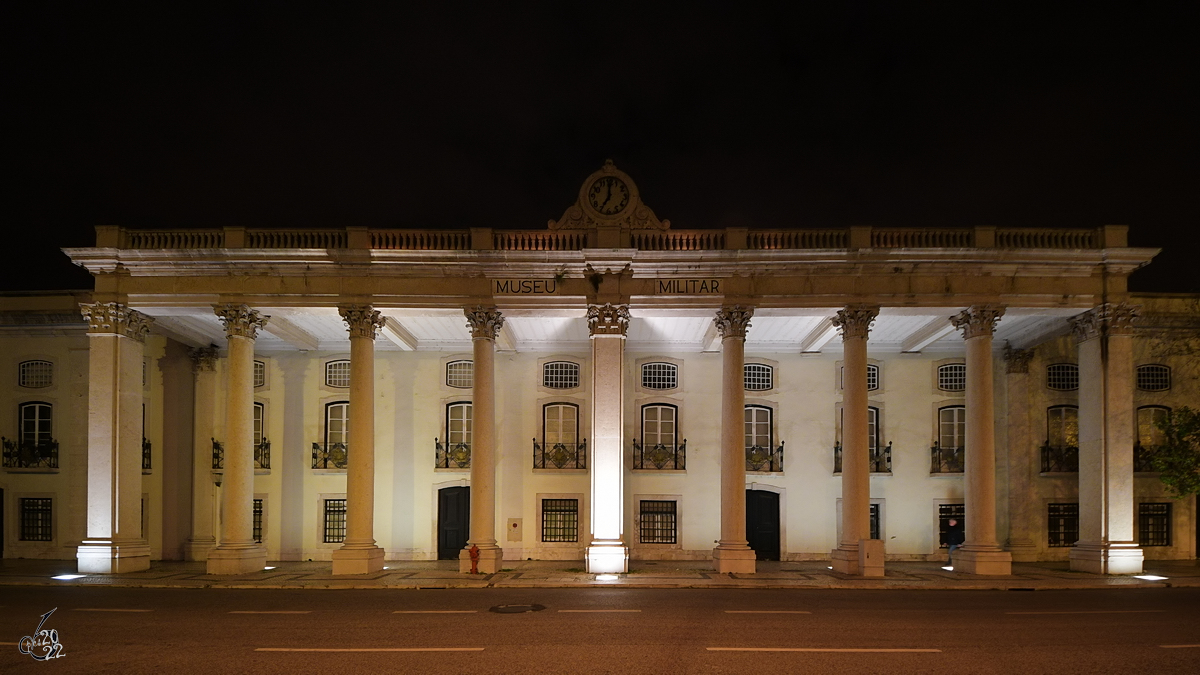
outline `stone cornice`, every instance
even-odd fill
[[[379,311],[375,310],[369,305],[340,305],[337,310],[347,325],[350,337],[363,337],[374,340],[378,329],[383,326],[384,320]]]
[[[120,303],[112,302],[98,303],[80,303],[80,311],[84,320],[88,325],[88,334],[114,334],[134,339],[143,343],[153,319]]]
[[[602,305],[589,305],[587,309],[587,320],[590,336],[605,335],[616,335],[624,337],[627,333],[630,316],[628,305],[619,305],[606,304]]]
[[[754,312],[754,308],[740,305],[729,307],[724,307],[716,312],[714,323],[721,339],[734,338],[744,340],[751,325],[750,321]]]
[[[478,305],[472,308],[465,308],[464,313],[467,320],[467,326],[470,330],[473,339],[482,339],[495,340],[504,323],[504,316],[494,307],[486,307]]]
[[[838,311],[831,321],[834,326],[838,328],[844,340],[852,338],[867,338],[871,326],[878,315],[880,307],[871,305],[850,305]]]
[[[1005,313],[1005,307],[998,305],[986,304],[972,306],[951,318],[952,325],[963,333],[964,339],[970,339],[978,337],[991,337],[994,333],[996,324]]]
[[[201,348],[193,348],[188,351],[189,358],[193,361],[193,372],[197,373],[202,372],[211,372],[215,371],[216,363],[218,356],[218,351],[216,347],[205,347]]]
[[[1068,320],[1077,341],[1082,342],[1104,335],[1132,335],[1134,331],[1134,323],[1140,316],[1140,306],[1123,303],[1116,304],[1110,303],[1104,303],[1092,309]]]
[[[258,330],[265,326],[270,317],[262,315],[257,311],[244,304],[214,305],[214,311],[221,320],[225,327],[227,337],[245,337],[251,339],[256,339]]]

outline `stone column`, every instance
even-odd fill
[[[592,344],[592,381],[591,522],[592,539],[586,554],[588,573],[624,573],[628,571],[628,548],[623,540],[624,414],[624,345],[630,317],[626,305],[589,305],[587,318]]]
[[[964,455],[964,505],[966,517],[966,542],[955,556],[955,570],[971,574],[1011,575],[1011,556],[999,546],[996,533],[996,516],[994,398],[992,360],[992,341],[995,325],[1004,313],[1004,308],[996,305],[975,305],[951,319],[954,326],[963,331],[966,350],[966,433]]]
[[[714,322],[722,342],[722,395],[720,459],[721,463],[721,535],[713,553],[715,570],[719,573],[735,573],[752,574],[756,572],[755,553],[748,545],[746,536],[745,433],[744,351],[745,339],[754,308],[736,305],[723,308],[716,313]]]
[[[222,525],[219,545],[210,551],[207,561],[207,574],[242,574],[262,570],[266,561],[266,548],[253,540],[253,367],[254,345],[258,330],[270,319],[245,305],[226,304],[215,306],[214,310],[225,326],[228,343],[224,471],[222,481]]]
[[[503,553],[496,543],[495,496],[495,408],[494,363],[495,340],[504,323],[503,315],[494,307],[478,306],[464,310],[473,340],[474,370],[471,468],[470,535],[466,546],[460,553],[460,572],[471,572],[470,547],[477,546],[479,555],[477,571],[487,574],[494,573],[501,568]]]
[[[204,561],[216,544],[213,524],[214,482],[212,478],[212,442],[214,434],[214,419],[216,388],[216,372],[217,348],[211,347],[191,349],[189,353],[193,363],[194,387],[191,527],[191,533],[184,546],[185,559],[191,561]]]
[[[150,563],[150,549],[141,532],[141,457],[143,389],[142,382],[144,341],[152,319],[119,302],[80,304],[82,316],[89,326],[87,509],[86,537],[77,548],[78,569],[82,573],[120,573],[147,570]]]
[[[841,331],[843,342],[842,472],[841,480],[842,490],[841,539],[837,548],[831,552],[832,566],[836,572],[855,575],[861,574],[860,551],[861,542],[870,538],[870,487],[868,421],[867,360],[867,342],[870,328],[880,309],[876,306],[853,305],[837,312],[831,323]]]
[[[1136,574],[1142,572],[1143,554],[1136,540],[1136,521],[1132,451],[1135,435],[1133,396],[1132,324],[1138,316],[1138,306],[1106,303],[1070,320],[1079,345],[1079,542],[1070,551],[1071,570],[1102,574]]]
[[[378,311],[369,306],[356,305],[339,307],[339,312],[348,326],[350,337],[350,373],[347,484],[347,534],[342,547],[333,552],[333,574],[364,574],[379,571],[383,568],[384,552],[376,543],[373,533],[374,497],[374,343],[377,329],[383,325],[383,319]]]
[[[1035,350],[1006,348],[1004,352],[1007,380],[1007,446],[1009,527],[1008,546],[1013,562],[1033,562],[1037,557],[1036,534],[1039,530],[1037,524],[1041,514],[1034,482],[1040,470],[1039,458],[1032,437],[1029,405],[1030,389],[1029,364]]]

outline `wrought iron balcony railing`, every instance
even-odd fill
[[[255,469],[270,469],[270,441],[264,437],[261,443],[255,444],[254,449],[254,465]],[[224,454],[223,444],[215,439],[213,439],[213,455],[212,468],[215,470],[223,470]]]
[[[586,439],[578,443],[554,443],[547,448],[545,443],[539,443],[537,439],[533,439],[533,467],[540,469],[552,468],[557,469],[587,469],[587,443]]]
[[[348,456],[346,443],[323,443],[313,442],[312,447],[312,469],[346,469]]]
[[[1079,469],[1079,448],[1074,446],[1052,446],[1047,443],[1041,446],[1041,473],[1064,472],[1072,472],[1077,473]]]
[[[1133,450],[1133,463],[1135,472],[1156,472],[1157,470],[1154,466],[1154,460],[1158,450],[1158,446],[1143,446],[1139,443],[1135,443]]]
[[[963,473],[964,469],[964,448],[960,447],[956,448],[943,448],[936,442],[931,448],[931,474],[948,473]]]
[[[58,469],[59,444],[55,439],[40,443],[20,442],[15,439],[0,438],[0,445],[2,452],[3,468],[38,469]]]
[[[891,473],[892,469],[892,444],[890,441],[887,446],[872,448],[868,448],[868,464],[870,473]],[[835,443],[834,450],[834,473],[842,473],[842,447],[840,443]]]
[[[750,446],[746,448],[746,471],[783,472],[784,443],[782,440],[777,448],[758,446]]]
[[[686,466],[686,439],[678,446],[661,444],[645,447],[633,438],[633,469],[663,470],[684,470]]]
[[[142,469],[144,473],[152,471],[152,446],[150,441],[143,436],[142,443]]]
[[[435,468],[442,468],[446,469],[455,468],[471,468],[471,449],[469,443],[442,443],[435,437]]]

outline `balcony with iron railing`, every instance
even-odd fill
[[[1159,471],[1154,467],[1155,458],[1159,450],[1159,446],[1144,446],[1138,441],[1133,447],[1133,468],[1135,472],[1148,473],[1154,473]]]
[[[268,439],[263,438],[261,442],[254,445],[254,467],[256,471],[269,471],[271,467],[270,450],[271,444]],[[224,453],[223,444],[215,439],[212,439],[212,469],[215,471],[223,471]]]
[[[0,438],[0,448],[2,448],[2,464],[4,469],[15,470],[27,470],[33,472],[57,472],[59,465],[59,443],[53,439],[39,443],[27,442],[20,442],[15,439]]]
[[[634,438],[632,442],[633,452],[633,470],[669,470],[682,471],[686,469],[686,438],[680,445],[673,445],[657,444],[645,447]]]
[[[435,469],[469,469],[471,465],[471,448],[469,443],[461,442],[457,443],[441,442],[435,437]]]
[[[539,443],[537,439],[533,439],[533,469],[572,469],[587,470],[587,443],[586,439],[578,443],[557,443],[551,444]]]
[[[890,441],[887,446],[868,448],[868,460],[869,472],[873,474],[890,474],[892,470],[892,445]],[[834,450],[834,474],[842,474],[842,447],[840,443],[835,443]]]
[[[960,447],[952,448],[943,448],[936,442],[931,447],[931,474],[959,474],[964,472],[964,448]]]
[[[746,471],[755,472],[767,472],[776,473],[783,472],[784,442],[780,441],[779,446],[774,448],[767,446],[746,446]]]
[[[152,471],[152,446],[150,441],[143,436],[141,449],[142,455],[142,470],[143,474],[150,474]]]
[[[1079,447],[1065,445],[1059,446],[1046,443],[1040,447],[1041,465],[1041,473],[1077,473],[1079,469]]]
[[[312,469],[319,470],[341,471],[346,469],[348,460],[348,453],[347,444],[339,442],[327,443],[313,442],[312,447]]]

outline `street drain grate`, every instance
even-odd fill
[[[508,605],[500,605],[491,607],[488,611],[496,613],[525,613],[545,610],[545,606],[538,604],[510,604]]]

